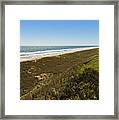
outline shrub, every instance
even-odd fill
[[[73,75],[73,77],[72,77],[68,80],[67,81],[65,84],[65,85],[62,95],[61,94],[60,99],[64,100],[65,99],[76,99],[74,100],[78,99],[85,100],[91,99],[89,100],[96,100],[94,99],[98,100],[99,98],[99,72],[93,69],[89,68],[88,68],[84,70],[82,74],[81,73],[77,76]]]

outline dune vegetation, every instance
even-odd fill
[[[55,56],[51,57],[47,57],[40,59],[29,61],[21,62],[20,65],[20,99],[23,100],[98,100],[99,98],[99,50],[100,49],[96,48],[95,49],[87,50],[71,53]]]

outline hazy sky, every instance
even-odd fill
[[[20,45],[23,46],[66,46],[73,45],[71,46],[77,45],[75,46],[86,45],[98,45],[99,43],[99,21],[97,20],[21,20],[20,23]]]

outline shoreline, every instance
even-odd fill
[[[49,53],[40,55],[39,53],[39,55],[35,55],[31,57],[21,57],[20,55],[20,63],[23,62],[31,61],[41,59],[47,57],[52,57],[66,54],[70,53],[74,53],[75,52],[89,50],[98,48],[100,47],[89,47],[85,48],[81,48],[71,49],[66,51],[54,52]]]

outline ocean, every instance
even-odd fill
[[[20,57],[21,59],[26,58],[31,58],[37,56],[42,56],[40,57],[51,55],[51,54],[58,55],[64,53],[68,53],[70,51],[75,51],[81,49],[92,48],[99,47],[97,46],[20,46]]]

